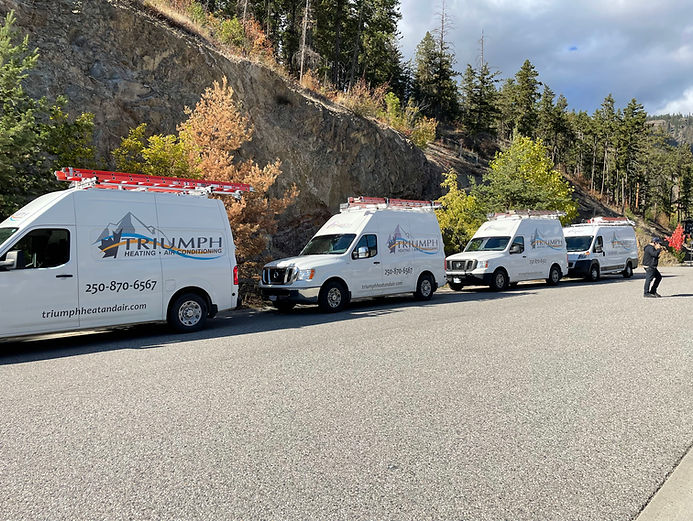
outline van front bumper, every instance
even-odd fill
[[[583,260],[569,261],[568,268],[568,277],[585,277],[589,274],[592,263],[592,259],[581,259]]]
[[[320,291],[320,287],[306,288],[292,288],[284,286],[262,286],[261,284],[260,289],[263,298],[272,302],[290,302],[300,304],[316,304],[318,301],[318,296]]]
[[[448,283],[453,283],[467,285],[488,285],[491,283],[492,273],[480,272],[482,273],[446,271],[446,278]]]

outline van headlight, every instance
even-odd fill
[[[299,269],[296,275],[296,279],[294,280],[303,281],[307,281],[312,280],[315,274],[315,270],[313,269]]]

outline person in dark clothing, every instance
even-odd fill
[[[653,237],[650,243],[645,247],[643,257],[643,265],[646,270],[646,275],[644,289],[644,297],[652,298],[661,297],[657,292],[658,287],[661,281],[662,277],[657,267],[662,247],[660,237]]]

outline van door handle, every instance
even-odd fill
[[[375,261],[372,263],[376,264],[380,264],[380,261]]]
[[[74,276],[71,274],[59,274],[61,275],[56,275],[56,278],[71,278]]]

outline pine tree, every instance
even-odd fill
[[[519,134],[524,136],[533,137],[537,134],[538,116],[537,102],[540,96],[538,89],[540,84],[538,80],[538,73],[529,60],[525,60],[519,71],[515,75],[515,85],[513,91],[514,97],[513,101],[517,112],[515,116],[514,127]]]

